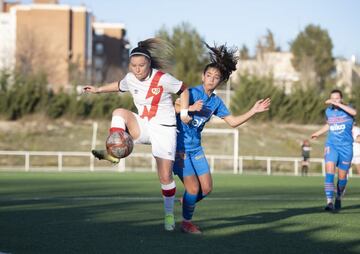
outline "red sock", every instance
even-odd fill
[[[126,131],[124,129],[115,127],[111,127],[109,130],[110,134],[115,133],[113,132],[117,132]]]

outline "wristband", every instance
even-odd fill
[[[188,109],[181,109],[180,113],[180,117],[187,117],[188,115]]]

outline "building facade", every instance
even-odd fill
[[[72,6],[61,4],[56,0],[34,0],[32,4],[22,4],[18,2],[7,3],[1,0],[0,27],[0,41],[0,69],[16,69],[25,74],[40,71],[46,73],[50,87],[55,91],[72,89],[74,83],[89,83],[95,81],[107,81],[111,76],[111,69],[115,72],[127,65],[127,55],[124,24],[95,23],[91,10],[84,6]],[[102,76],[97,70],[102,69]],[[100,30],[103,30],[101,37]]]
[[[99,83],[110,82],[122,78],[127,67],[129,51],[129,44],[125,37],[126,31],[124,25],[119,23],[113,23],[93,22],[93,78],[94,82]]]
[[[316,81],[316,75],[311,65],[303,72],[296,71],[291,62],[293,55],[291,52],[267,52],[262,54],[258,54],[254,59],[241,60],[238,62],[237,69],[232,76],[232,82],[239,82],[239,75],[246,75],[262,77],[272,77],[275,85],[284,89],[287,94],[291,93],[295,85],[308,84],[314,84]],[[360,67],[353,58],[349,60],[343,59],[335,59],[335,70],[334,75],[337,87],[343,88],[345,92],[350,93],[354,82],[360,82]]]

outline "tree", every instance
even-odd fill
[[[170,72],[172,72],[178,79],[182,80],[190,86],[198,84],[201,82],[201,74],[205,65],[208,60],[203,42],[203,40],[196,30],[187,23],[183,23],[173,28],[172,32],[170,32],[164,27],[157,32],[156,36],[169,42],[174,46],[172,59],[171,60],[171,64],[172,66]]]
[[[267,29],[267,34],[259,39],[257,43],[256,50],[257,48],[257,54],[261,56],[263,54],[269,52],[275,52],[280,51],[280,47],[277,47],[275,41],[274,36],[270,29]]]
[[[266,44],[266,48],[269,52],[273,52],[276,51],[276,46],[274,36],[270,29],[267,29],[267,35],[265,36]]]
[[[301,73],[309,73],[308,67],[313,65],[313,70],[316,75],[316,79],[319,83],[322,90],[326,80],[334,69],[334,60],[332,54],[332,50],[333,46],[332,41],[327,31],[319,26],[313,25],[311,24],[306,27],[304,31],[300,32],[296,38],[291,44],[291,51],[293,55],[292,63],[295,69]]]
[[[240,50],[240,59],[242,60],[246,60],[250,59],[249,51],[246,45],[244,43],[242,47]]]
[[[241,114],[245,112],[259,99],[269,97],[272,99],[270,110],[256,117],[259,120],[271,120],[279,122],[288,122],[305,124],[314,123],[323,123],[324,119],[324,111],[326,107],[324,102],[328,95],[328,93],[320,92],[319,88],[305,90],[298,86],[291,94],[285,94],[284,90],[274,85],[274,82],[272,78],[266,77],[261,78],[259,77],[242,75],[239,80],[240,85],[238,85],[234,95],[232,98],[230,107],[233,114]]]

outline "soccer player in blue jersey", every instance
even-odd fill
[[[205,44],[210,51],[210,55],[211,63],[205,66],[202,76],[202,84],[189,89],[189,104],[192,104],[186,112],[180,109],[178,100],[175,104],[176,111],[181,113],[177,115],[177,128],[178,132],[177,139],[177,151],[173,168],[175,174],[179,176],[185,187],[185,191],[182,200],[182,210],[183,220],[181,224],[181,230],[186,233],[195,234],[201,234],[200,229],[191,222],[196,203],[208,195],[212,190],[212,179],[208,163],[201,145],[201,133],[205,125],[213,115],[220,117],[233,128],[237,127],[248,120],[257,113],[267,111],[270,105],[270,99],[261,100],[257,101],[253,107],[243,115],[237,116],[232,116],[222,100],[213,92],[217,87],[228,80],[230,75],[236,68],[237,60],[234,49],[229,49],[224,45],[211,47]],[[194,119],[188,124],[182,124],[180,120],[180,114],[188,114]]]
[[[327,211],[341,210],[341,197],[343,196],[347,181],[347,177],[349,169],[350,168],[353,155],[353,143],[352,130],[354,118],[356,114],[356,109],[344,104],[342,100],[343,96],[340,90],[334,89],[330,94],[330,98],[324,102],[329,106],[325,112],[327,123],[318,131],[312,134],[312,138],[316,138],[325,133],[328,132],[328,136],[325,145],[325,149],[324,153],[326,166],[325,187],[325,193],[327,202],[325,209]],[[334,193],[335,189],[334,182],[335,169],[338,168],[338,175],[337,188],[335,200],[335,205],[334,202]]]

